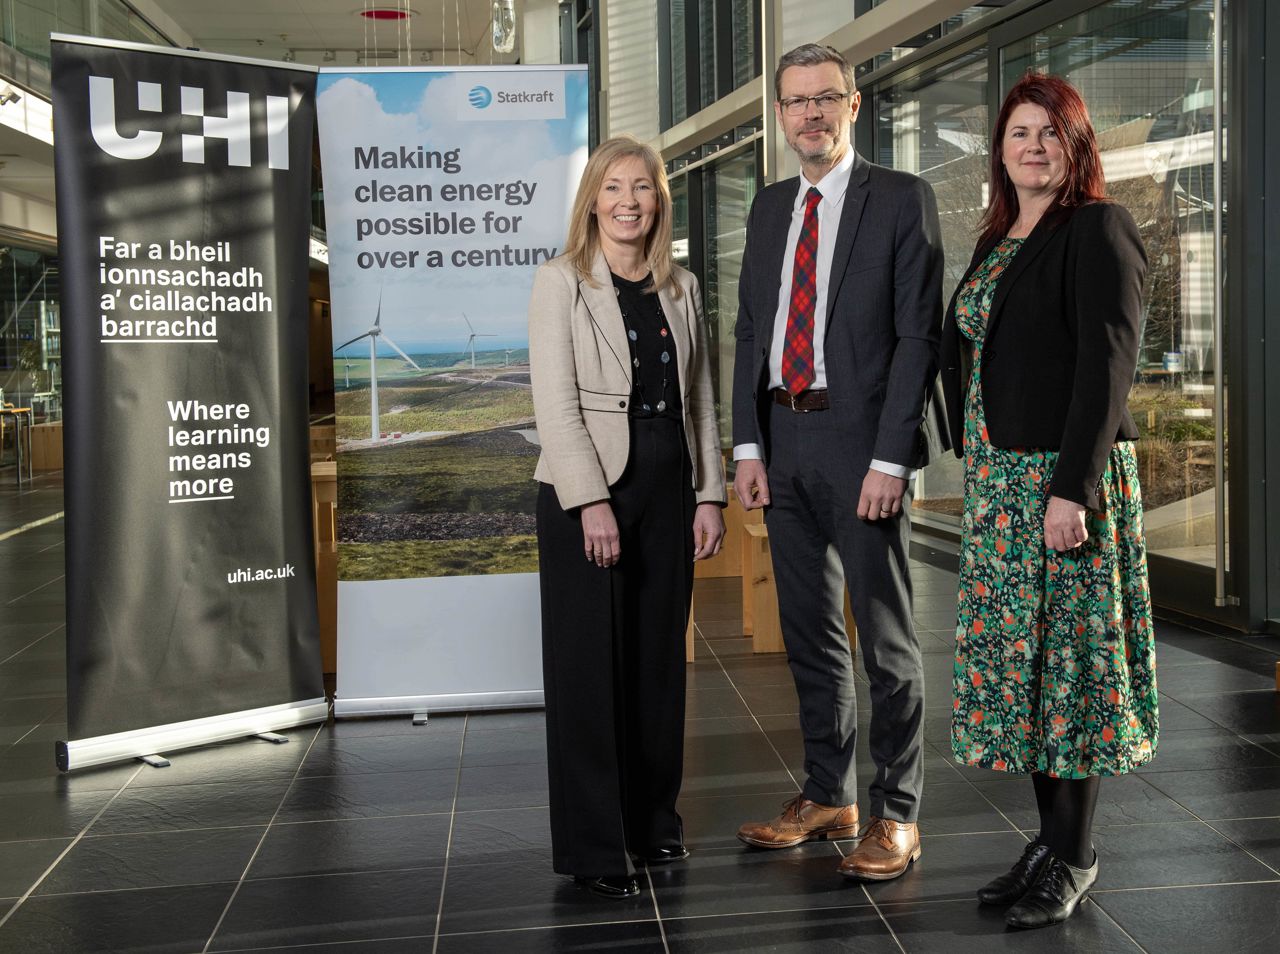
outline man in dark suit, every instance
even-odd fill
[[[870,815],[858,844],[839,867],[845,877],[880,880],[898,877],[920,853],[917,819],[922,781],[923,672],[911,610],[906,505],[914,472],[944,449],[936,377],[941,317],[942,248],[935,200],[929,184],[915,176],[872,165],[851,148],[850,133],[861,104],[851,67],[836,50],[809,43],[782,56],[775,74],[776,118],[801,163],[802,176],[762,189],[751,208],[741,276],[733,402],[735,490],[745,509],[766,508],[784,640],[799,698],[807,777],[801,793],[773,820],[743,824],[738,837],[756,848],[784,848],[817,838],[846,838],[858,832],[854,659],[843,623],[843,586],[847,582],[871,686],[870,752],[877,771],[869,787]]]

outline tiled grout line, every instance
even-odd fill
[[[619,920],[605,921],[589,921],[562,923],[547,925],[529,925],[518,927],[508,927],[471,931],[444,932],[441,936],[447,938],[461,938],[465,937],[538,932],[555,932],[577,928],[597,928],[603,926],[630,924],[650,924],[650,918],[624,918]],[[350,942],[333,942],[337,943],[352,943]]]
[[[1092,898],[1093,893],[1091,889],[1082,903],[1090,903],[1096,908],[1105,919],[1109,921],[1134,945],[1136,949],[1144,954],[1148,954],[1147,949],[1134,938],[1132,934],[1109,912]]]
[[[0,532],[0,543],[24,533],[64,518],[64,511],[60,511],[55,514],[44,517],[4,532]]]
[[[48,586],[58,582],[65,578],[65,574],[59,574],[58,576],[39,585],[15,598],[8,601],[5,605],[10,606]]]
[[[126,780],[61,852],[27,890],[0,919],[0,930],[5,925],[38,888],[46,880],[56,867],[84,838],[88,832],[145,767],[140,764],[133,775]]]
[[[65,623],[59,623],[52,629],[37,638],[22,648],[17,650],[7,657],[0,659],[0,666],[12,660],[45,639],[52,635],[65,626]]]
[[[796,787],[797,793],[802,790],[802,786],[796,779],[786,761],[782,756],[746,700],[743,696],[740,689],[707,639],[699,634],[699,637],[718,665],[743,705],[749,713],[751,719],[764,737],[766,743],[781,763],[783,769]]]
[[[325,723],[319,723],[316,728],[295,772],[284,790],[272,816],[268,821],[258,842],[245,865],[220,915],[202,949],[200,954],[207,954],[214,939],[221,928],[245,881],[248,873],[259,853],[279,813],[298,779],[303,764],[316,743]]]
[[[657,924],[662,944],[663,950],[666,954],[670,954],[669,946],[652,876],[651,871],[646,863],[644,870],[645,872],[645,878],[648,884]]]
[[[1256,885],[1265,885],[1280,884],[1280,879],[1263,879],[1258,880],[1200,883],[1177,885],[1160,885],[1102,889],[1090,889],[1089,893],[1107,895],[1131,893],[1141,891],[1173,891],[1177,890]]]
[[[450,808],[449,830],[446,840],[444,863],[441,874],[441,884],[435,925],[431,949],[432,954],[436,954],[440,937],[452,842],[456,820],[458,795],[460,790],[463,757],[467,734],[471,719],[469,712],[464,716],[462,729],[459,740],[457,768],[453,798]]]
[[[894,943],[903,954],[908,954],[906,947],[888,920],[887,917],[875,900],[870,894],[865,884],[860,887],[871,906],[884,925]]]
[[[1212,822],[1203,818],[1178,799],[1161,789],[1144,775],[1139,775],[1143,782],[1148,785],[1161,795],[1169,799],[1191,815],[1194,820],[1206,826],[1264,867],[1280,876],[1280,871],[1250,851],[1230,836],[1214,827]],[[1214,819],[1214,821],[1228,821],[1234,819]]]

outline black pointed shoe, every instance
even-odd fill
[[[1031,842],[1024,849],[1022,855],[1008,872],[994,879],[977,891],[977,897],[981,904],[996,905],[1008,905],[1018,900],[1029,890],[1052,855],[1048,847],[1037,842]]]
[[[602,897],[614,900],[619,900],[637,896],[639,892],[639,887],[635,878],[628,875],[621,876],[603,876],[594,878],[584,877],[575,877],[574,881],[578,886],[583,887],[595,894]]]
[[[1038,928],[1061,922],[1069,918],[1096,880],[1098,871],[1098,861],[1095,854],[1094,864],[1088,869],[1075,868],[1055,857],[1050,858],[1033,886],[1006,912],[1006,924],[1016,928]]]

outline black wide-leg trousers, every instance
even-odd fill
[[[682,834],[676,803],[682,779],[685,678],[684,640],[692,583],[694,497],[689,456],[679,421],[659,417],[632,420],[630,456],[626,472],[610,490],[610,502],[619,527],[621,558],[615,566],[605,569],[586,559],[579,511],[563,511],[550,484],[540,486],[537,511],[551,827],[554,871],[580,876],[622,875],[632,871],[630,857],[681,844]]]

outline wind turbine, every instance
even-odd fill
[[[344,388],[349,390],[350,386],[349,371],[350,373],[350,360],[349,357],[345,359],[345,383]]]
[[[494,337],[498,335],[491,333],[476,333],[465,313],[462,313],[462,317],[468,328],[470,333],[467,343],[466,348],[470,350],[471,358],[471,368],[475,369],[476,365],[475,360],[475,339],[478,337]]]
[[[378,339],[381,338],[410,365],[416,370],[422,370],[398,345],[382,332],[380,325],[381,293],[380,295],[374,324],[370,330],[344,343],[335,349],[335,354],[350,345],[366,337],[369,337],[370,357],[371,410],[371,438],[374,442],[380,439],[378,393],[376,364]]]
[[[505,351],[505,356],[504,367],[509,366],[510,362],[510,355],[514,349],[508,348]]]

